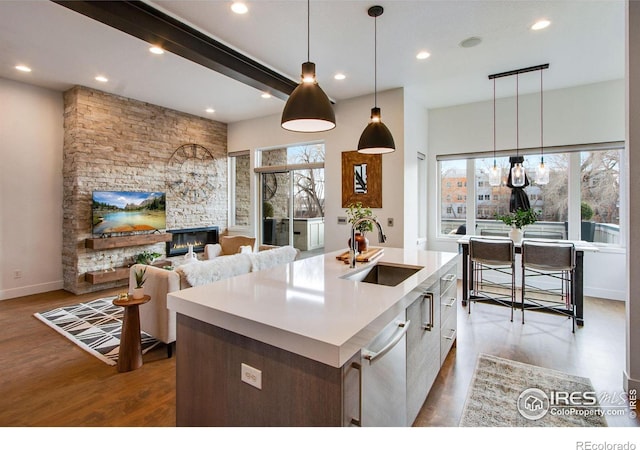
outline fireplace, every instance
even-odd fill
[[[172,241],[166,243],[166,257],[182,255],[188,253],[188,246],[192,244],[194,252],[203,252],[206,244],[214,244],[218,243],[219,237],[219,229],[216,225],[212,227],[195,228],[174,230],[167,230],[167,232],[172,234]]]

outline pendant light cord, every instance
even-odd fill
[[[311,14],[310,10],[311,8],[311,3],[310,5],[311,0],[307,0],[307,61],[311,61],[311,50],[310,52],[311,43],[310,45],[311,39],[311,18],[310,20]]]
[[[540,70],[540,113],[541,127],[540,125],[541,133],[540,141],[541,147],[541,163],[544,163],[543,148],[543,72],[544,71]]]
[[[519,74],[516,74],[516,142],[516,157],[520,156],[519,155]]]
[[[307,61],[310,61],[310,0],[308,0],[307,3],[307,28],[308,32],[307,47]]]
[[[377,109],[377,17],[378,16],[374,17],[374,105]]]
[[[496,82],[494,77],[493,82],[493,137],[494,169],[496,165]]]

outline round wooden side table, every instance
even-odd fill
[[[143,365],[141,339],[139,313],[139,305],[149,302],[151,298],[148,294],[140,299],[134,299],[132,295],[128,295],[126,299],[115,298],[112,303],[117,306],[124,307],[124,313],[117,366],[119,372],[125,372],[135,370]]]

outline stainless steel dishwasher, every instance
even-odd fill
[[[361,352],[362,389],[361,404],[361,426],[368,427],[401,426],[407,426],[406,389],[406,333],[411,322],[406,320],[404,311],[387,325]]]

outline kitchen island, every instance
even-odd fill
[[[172,293],[168,295],[168,307],[177,312],[177,426],[337,426],[354,424],[367,425],[361,421],[363,406],[362,349],[371,343],[382,331],[399,317],[405,318],[410,307],[420,301],[431,301],[430,306],[418,308],[431,322],[430,329],[438,325],[437,357],[427,363],[439,370],[441,362],[440,304],[434,291],[443,290],[443,276],[455,284],[457,254],[406,249],[385,248],[380,257],[352,268],[335,258],[340,252],[330,253]],[[373,267],[380,264],[412,269],[414,273],[394,286],[358,281]],[[455,341],[455,317],[451,334],[447,331],[446,342]],[[410,425],[418,412],[409,412],[403,424]],[[406,363],[406,379],[413,371],[409,358]],[[422,324],[414,323],[410,330],[419,329]]]

